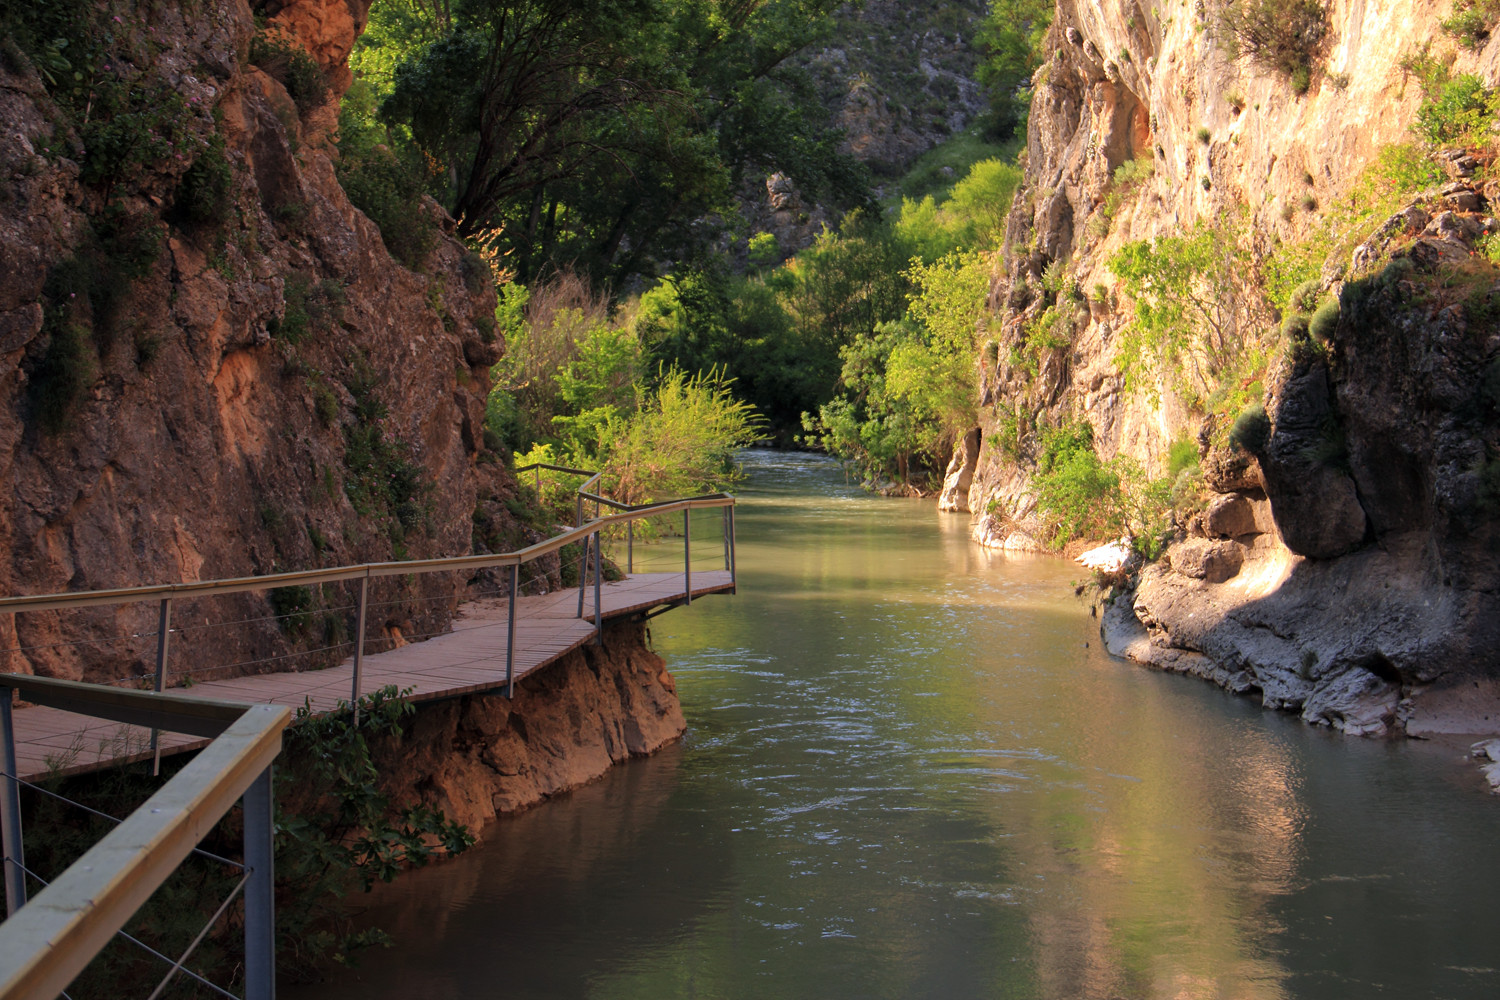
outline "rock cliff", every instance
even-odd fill
[[[472,696],[421,706],[399,741],[375,749],[384,783],[398,808],[421,804],[436,808],[477,833],[489,819],[521,810],[596,779],[617,762],[652,753],[681,736],[686,726],[676,694],[675,682],[662,659],[648,648],[640,622],[615,622],[606,627],[604,647],[584,646],[545,669],[521,679],[511,700],[497,694]]]
[[[0,501],[0,586],[6,593],[37,593],[235,576],[393,558],[460,555],[490,541],[512,545],[535,536],[505,509],[515,484],[484,443],[483,420],[488,366],[500,356],[493,323],[495,295],[487,264],[449,235],[450,222],[430,199],[424,207],[436,236],[412,267],[393,260],[379,228],[351,204],[337,178],[338,101],[350,78],[345,61],[367,12],[360,0],[294,0],[251,8],[242,0],[203,0],[199,4],[79,5],[100,19],[98,59],[89,66],[87,103],[114,93],[120,105],[109,122],[89,118],[93,103],[69,106],[56,79],[65,53],[43,35],[31,52],[8,40],[0,56],[0,346],[7,364],[0,385],[0,475],[12,487]],[[125,606],[67,618],[31,613],[0,622],[8,670],[99,680],[147,673],[154,608]],[[345,596],[330,592],[282,596],[299,613],[322,616],[320,635],[295,634],[273,620],[182,636],[193,662],[246,662],[347,635]],[[467,582],[427,577],[389,590],[388,633],[441,629]],[[254,605],[200,603],[178,610],[177,622],[257,618],[287,610],[258,598]],[[301,48],[316,60],[312,83],[284,71]]]
[[[1499,441],[1493,389],[1500,328],[1490,303],[1500,275],[1482,254],[1499,192],[1460,150],[1444,161],[1448,178],[1413,194],[1390,217],[1359,222],[1360,183],[1388,146],[1413,143],[1423,58],[1495,82],[1500,45],[1463,48],[1439,30],[1447,5],[1406,0],[1380,5],[1334,0],[1304,36],[1302,68],[1270,67],[1231,37],[1227,2],[1156,6],[1059,0],[1050,36],[1052,57],[1035,78],[1023,187],[1015,201],[989,303],[997,347],[982,371],[983,442],[968,497],[977,541],[1001,547],[1035,548],[1042,530],[1031,485],[1034,456],[1026,430],[1084,418],[1102,458],[1126,455],[1159,476],[1172,441],[1198,443],[1204,489],[1169,547],[1105,613],[1110,649],[1145,663],[1202,676],[1353,734],[1500,733],[1496,525],[1491,466]],[[1200,359],[1228,342],[1266,360],[1178,383],[1127,371],[1134,306],[1108,260],[1131,242],[1198,232],[1207,224],[1238,235],[1247,262],[1226,288],[1214,342],[1178,349]],[[1332,304],[1317,338],[1287,325],[1268,290],[1296,253],[1325,262],[1309,293]],[[1246,450],[1226,444],[1227,419],[1214,402],[1236,393],[1265,402],[1265,439]]]

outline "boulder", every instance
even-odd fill
[[[1191,538],[1172,547],[1169,553],[1169,560],[1173,569],[1181,575],[1211,583],[1221,583],[1237,575],[1244,561],[1243,548],[1236,542]]]
[[[1254,510],[1249,499],[1239,493],[1219,495],[1211,501],[1201,517],[1205,536],[1212,538],[1234,538],[1258,533]]]

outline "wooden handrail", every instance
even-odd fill
[[[7,1000],[50,1000],[61,992],[170,875],[210,829],[243,796],[247,796],[247,868],[252,869],[247,889],[247,946],[254,940],[254,954],[247,954],[248,995],[266,995],[275,966],[269,939],[270,903],[270,764],[280,751],[282,734],[293,713],[283,705],[215,702],[178,695],[139,692],[18,675],[0,677],[8,741],[10,688],[39,703],[64,694],[74,710],[114,719],[134,713],[133,718],[160,719],[180,715],[186,732],[201,732],[206,717],[213,716],[219,735],[176,775],[32,899],[0,923],[0,998]],[[263,850],[262,860],[251,859],[252,841]],[[18,824],[6,837],[19,834]]]

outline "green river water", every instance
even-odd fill
[[[739,595],[706,599],[652,621],[653,641],[675,674],[690,729],[681,744],[618,768],[597,783],[487,829],[483,845],[457,860],[409,874],[370,897],[366,916],[399,942],[329,982],[283,995],[329,998],[1008,998],[1500,997],[1500,808],[1453,746],[1353,739],[1270,712],[1200,681],[1158,674],[1109,657],[1070,584],[1085,572],[1062,559],[986,554],[967,539],[967,516],[939,515],[931,502],[871,498],[847,482],[837,465],[811,456],[750,452],[738,515]]]

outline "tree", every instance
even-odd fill
[[[838,152],[839,136],[816,101],[783,62],[825,28],[835,0],[454,0],[445,32],[400,59],[381,113],[438,166],[445,201],[464,235],[501,226],[519,279],[527,282],[556,266],[586,272],[599,284],[617,286],[631,274],[654,274],[658,261],[689,259],[710,243],[717,226],[704,221],[730,212],[732,188],[747,169],[775,164],[794,176],[805,190],[852,205],[868,202],[868,181],[852,158]]]

